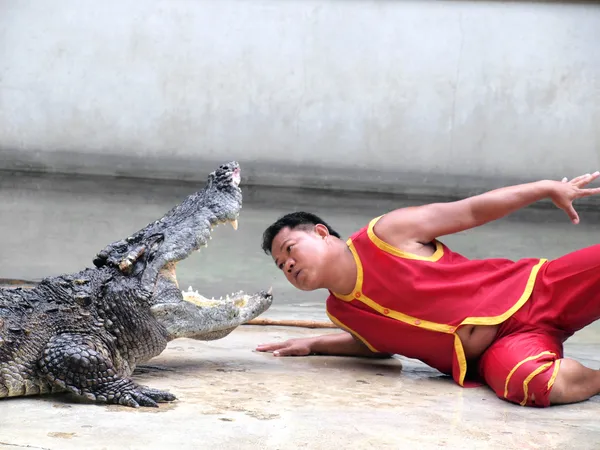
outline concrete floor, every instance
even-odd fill
[[[136,374],[136,381],[172,391],[180,400],[157,409],[132,409],[75,402],[68,395],[0,400],[0,448],[87,449],[203,449],[222,448],[243,449],[348,448],[589,449],[600,448],[600,396],[583,403],[540,410],[515,406],[499,400],[487,388],[462,389],[421,363],[404,358],[382,361],[327,357],[279,358],[252,351],[259,343],[333,331],[244,325],[223,340],[204,343],[183,339],[172,342],[165,352]],[[0,173],[0,277],[30,279],[77,270],[90,265],[94,254],[110,242],[126,236],[160,216],[198,186],[173,183],[124,180],[70,178]],[[239,231],[218,227],[208,248],[182,263],[177,273],[182,287],[193,286],[209,296],[241,289],[252,291],[274,285],[275,303],[264,317],[326,320],[323,308],[324,292],[294,292],[260,248],[260,236],[264,228],[285,211],[305,208],[322,215],[345,236],[377,214],[408,204],[407,200],[246,188]],[[560,210],[529,210],[484,227],[445,238],[444,242],[470,257],[501,256],[512,258],[534,255],[551,258],[596,242],[600,219],[599,213],[581,211],[582,225],[572,226]],[[594,368],[600,367],[600,326],[596,323],[567,341],[565,353]]]
[[[0,401],[0,448],[12,449],[16,446],[38,449],[255,449],[413,449],[595,449],[600,445],[600,398],[585,403],[542,410],[523,408],[499,401],[487,388],[463,389],[421,364],[408,359],[378,361],[318,356],[291,358],[279,358],[251,351],[260,342],[317,334],[316,330],[244,326],[222,340],[206,343],[184,339],[173,341],[161,356],[152,361],[152,368],[140,370],[135,381],[174,392],[179,400],[156,409],[134,409],[117,406],[101,406],[75,402],[68,395]],[[593,335],[581,337],[573,347],[576,354],[586,358],[585,349]]]

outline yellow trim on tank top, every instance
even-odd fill
[[[524,290],[520,297],[515,304],[501,315],[488,317],[468,317],[460,323],[463,325],[496,325],[503,322],[513,315],[516,311],[522,307],[530,297],[533,290],[538,273],[540,269],[548,260],[542,257],[537,264],[532,268]]]
[[[456,326],[432,322],[414,317],[382,306],[367,296],[362,291],[364,272],[362,263],[352,240],[348,239],[347,244],[355,260],[357,272],[355,286],[352,292],[346,295],[333,292],[336,297],[344,301],[350,302],[356,300],[383,315],[406,324],[423,328],[428,330],[455,335],[454,348],[458,359],[460,371],[459,383],[462,387],[466,374],[467,364],[462,343],[456,331],[461,325],[496,325],[506,320],[520,308],[530,297],[539,269],[547,260],[542,258],[531,270],[525,289],[517,302],[501,315],[489,317],[468,317]],[[439,259],[443,253],[437,256],[437,251],[429,260]],[[359,338],[371,349],[370,344],[363,338],[356,334]],[[379,217],[371,221],[370,230]],[[422,257],[412,259],[422,259]]]
[[[329,318],[335,325],[351,334],[362,341],[372,352],[377,353],[382,353],[371,345],[366,339],[333,316],[330,312],[326,310],[326,312]]]
[[[459,378],[458,385],[463,386],[466,375],[467,369],[467,363],[462,342],[458,334],[454,333],[455,340],[454,343],[454,348],[458,362],[459,366]]]
[[[443,246],[438,240],[434,240],[436,249],[433,255],[429,257],[418,255],[398,249],[398,248],[384,241],[375,234],[374,229],[375,224],[384,216],[379,216],[370,221],[367,232],[372,243],[380,249],[385,252],[401,258],[416,260],[435,262],[439,260],[444,254]]]
[[[359,301],[383,315],[414,326],[419,326],[429,330],[452,334],[462,325],[496,325],[503,322],[515,313],[529,299],[534,286],[539,270],[548,260],[542,257],[537,264],[532,268],[525,287],[520,297],[513,306],[502,314],[497,316],[481,317],[467,317],[458,326],[452,326],[448,324],[441,324],[421,319],[384,307],[371,299],[362,292],[362,287],[364,279],[364,271],[360,257],[351,239],[347,239],[347,244],[354,257],[357,272],[355,285],[353,291],[349,294],[341,294],[333,292],[336,297],[345,301]]]
[[[353,243],[349,240],[348,245],[354,257],[357,268],[357,277],[355,287],[351,293],[347,295],[339,294],[334,292],[335,296],[345,301],[349,301],[356,300],[368,306],[381,314],[395,319],[396,320],[435,331],[450,333],[454,333],[454,327],[419,319],[382,306],[365,295],[361,292],[362,288],[364,274],[362,264]]]

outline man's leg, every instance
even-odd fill
[[[579,402],[586,400],[595,395],[600,394],[600,370],[591,369],[574,360],[565,358],[560,361],[560,367],[549,396],[550,404],[562,404]]]
[[[563,358],[563,342],[574,333],[600,318],[600,245],[594,245],[568,254],[548,262],[540,271],[530,299],[502,327],[503,331],[480,359],[479,370],[486,382],[500,398],[523,405],[541,406],[582,401],[600,393],[600,371],[590,369],[571,359]]]
[[[546,407],[555,404],[573,403],[586,400],[600,392],[600,372],[585,367],[574,360],[563,358],[561,339],[555,336],[533,332],[510,334],[499,339],[488,348],[480,360],[479,371],[486,382],[494,391],[499,398],[524,406]]]

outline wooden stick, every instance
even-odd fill
[[[245,323],[245,325],[277,326],[303,327],[306,328],[338,328],[335,324],[327,322],[312,321],[306,320],[280,320],[264,318],[259,317],[251,320]]]
[[[37,286],[40,282],[34,281],[16,279],[12,279],[0,278],[0,287],[15,288],[19,287],[28,289]]]

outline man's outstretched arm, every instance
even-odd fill
[[[392,356],[388,354],[372,352],[365,344],[353,337],[350,333],[342,332],[343,333],[329,334],[307,338],[291,339],[283,342],[264,344],[258,346],[255,350],[263,352],[273,352],[274,356],[306,356],[311,354],[315,354],[339,356],[353,356],[377,358],[388,358]]]
[[[561,181],[546,180],[501,188],[454,202],[438,203],[398,209],[389,213],[378,222],[375,230],[378,235],[392,241],[415,241],[427,243],[438,237],[470,229],[503,217],[515,211],[545,198],[550,198],[556,206],[565,211],[573,223],[579,223],[579,217],[572,204],[575,199],[600,194],[600,188],[583,189],[583,187],[599,177],[600,171],[578,177],[570,181]]]

